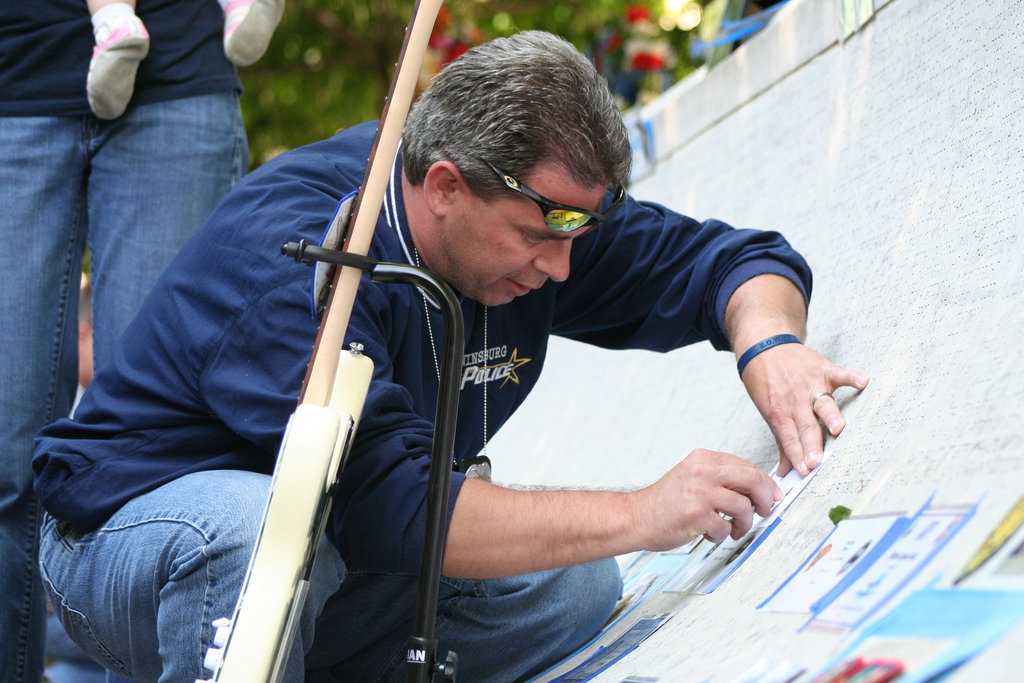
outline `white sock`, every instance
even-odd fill
[[[218,2],[223,12],[224,9],[225,10],[230,0],[218,0]]]
[[[103,6],[92,15],[91,20],[95,34],[104,25],[112,27],[117,26],[129,20],[135,13],[135,9],[133,6],[123,2],[117,2]]]
[[[135,14],[135,8],[130,5],[126,2],[112,2],[111,4],[100,7],[92,17],[92,30],[94,34],[103,25],[110,26],[116,26],[123,24]]]

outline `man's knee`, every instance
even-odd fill
[[[530,602],[534,615],[534,619],[524,619],[525,632],[521,634],[520,642],[524,645],[513,657],[519,669],[512,678],[516,678],[525,673],[531,675],[572,652],[588,641],[604,627],[612,613],[621,594],[622,582],[617,563],[613,558],[541,573],[544,590],[538,592]]]
[[[524,621],[529,630],[546,639],[550,639],[558,647],[575,647],[599,631],[612,613],[621,593],[622,582],[617,563],[613,558],[520,577],[532,581],[533,586],[520,604],[521,609],[530,611],[534,616]]]
[[[622,580],[618,565],[614,558],[609,558],[566,569],[568,570],[565,605],[570,610],[578,610],[578,628],[582,632],[596,633],[604,624],[613,611],[622,591]]]

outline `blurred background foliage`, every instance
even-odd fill
[[[255,65],[239,70],[244,86],[242,106],[250,143],[251,166],[257,166],[281,152],[329,136],[343,128],[378,117],[413,5],[413,0],[286,0],[285,13],[266,54]],[[498,3],[494,0],[446,0],[435,26],[422,80],[424,87],[441,67],[470,46],[526,29],[543,29],[565,37],[590,56],[612,84],[623,108],[656,94],[700,65],[704,54],[693,48],[704,17],[721,16],[722,7],[737,0],[565,0],[557,3],[541,0]]]

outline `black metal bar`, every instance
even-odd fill
[[[402,282],[416,285],[438,302],[444,317],[444,335],[428,491],[424,545],[421,560],[414,634],[407,642],[407,683],[429,683],[435,671],[443,671],[444,667],[436,663],[434,629],[444,551],[445,527],[453,461],[458,405],[462,350],[464,345],[464,322],[456,294],[446,282],[427,270],[402,264],[380,263],[371,271],[371,279],[380,282]]]
[[[365,272],[371,272],[379,262],[374,259],[357,254],[314,246],[303,239],[298,242],[289,242],[282,244],[281,253],[292,258],[297,262],[311,265],[319,261],[345,266],[354,267]]]
[[[414,632],[407,642],[407,683],[430,683],[435,672],[444,673],[447,680],[455,681],[457,656],[450,652],[444,664],[437,661],[434,632],[440,580],[444,554],[445,526],[453,465],[462,353],[464,345],[464,321],[456,294],[446,282],[428,270],[410,265],[382,262],[366,257],[309,245],[304,241],[284,243],[281,251],[299,262],[312,263],[319,261],[358,268],[368,272],[375,282],[414,284],[438,303],[444,318],[444,336],[427,498],[425,538],[421,558]]]

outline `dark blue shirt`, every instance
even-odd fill
[[[286,422],[294,409],[318,327],[309,306],[313,270],[280,255],[280,244],[302,238],[317,243],[342,197],[359,187],[375,128],[366,123],[318,143],[282,155],[249,175],[233,190],[167,270],[121,341],[111,364],[98,370],[74,417],[45,428],[38,437],[34,463],[37,489],[48,512],[83,531],[95,528],[126,501],[188,472],[229,467],[270,473]],[[759,273],[781,273],[809,294],[811,271],[778,233],[734,229],[718,221],[698,222],[657,205],[629,200],[610,220],[573,243],[570,276],[486,311],[476,300],[461,298],[466,330],[455,458],[473,458],[483,446],[485,386],[487,431],[493,435],[524,400],[539,376],[551,333],[606,347],[664,351],[707,339],[720,349],[729,347],[721,322],[726,301],[739,284]],[[342,476],[329,533],[351,570],[417,571],[421,544],[437,381],[431,337],[440,345],[443,320],[431,306],[429,327],[421,293],[410,285],[372,283],[363,277],[345,340],[360,342],[375,364],[374,374],[353,450]],[[369,254],[378,260],[411,263],[413,258],[396,163]],[[458,495],[463,478],[457,472],[452,479],[452,501]]]

